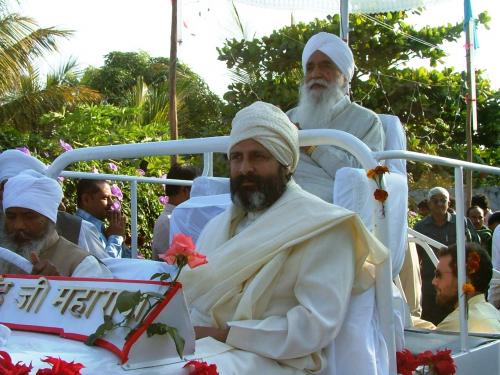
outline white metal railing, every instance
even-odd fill
[[[79,173],[63,171],[69,164],[78,161],[131,158],[137,157],[182,154],[204,154],[204,165],[203,176],[213,176],[213,164],[212,157],[214,152],[227,152],[229,137],[217,137],[134,144],[92,147],[68,151],[58,157],[48,169],[47,175],[54,178],[58,176],[76,177]],[[408,151],[389,151],[373,152],[362,142],[351,134],[336,130],[317,129],[299,131],[300,146],[317,145],[332,145],[344,149],[352,154],[365,170],[373,168],[382,160],[397,159],[420,161],[454,168],[455,192],[456,202],[463,202],[463,168],[500,175],[500,168],[485,166],[437,156],[425,155]],[[381,319],[382,330],[387,343],[391,375],[396,373],[394,329],[391,288],[391,264],[389,260],[376,268],[376,278],[377,308]],[[461,286],[465,280],[465,269],[464,216],[464,206],[457,203],[457,251],[458,281]],[[166,180],[135,176],[104,175],[88,173],[85,178],[121,180],[131,182],[132,211],[136,216],[137,203],[137,182],[165,183]],[[460,334],[461,350],[467,352],[467,327],[465,319],[464,299],[460,292],[459,296],[460,322],[461,330]],[[376,235],[387,247],[387,222],[379,212],[375,212],[375,221],[374,226]],[[190,185],[190,181],[176,182],[169,180],[172,184]],[[136,250],[137,239],[135,231],[132,240]],[[131,221],[137,227],[136,217]],[[371,181],[374,187],[376,182]]]

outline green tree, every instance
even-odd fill
[[[419,30],[405,22],[409,14],[405,12],[393,12],[374,16],[351,15],[350,42],[356,64],[356,71],[351,84],[352,96],[354,100],[378,113],[388,113],[398,115],[406,127],[409,150],[454,157],[462,157],[465,143],[464,127],[466,114],[465,93],[462,75],[451,68],[436,69],[446,54],[440,46],[446,41],[450,42],[457,41],[463,29],[462,23],[435,27],[425,27]],[[269,101],[287,110],[295,106],[298,100],[298,89],[302,79],[301,54],[306,41],[317,32],[324,31],[338,34],[340,17],[334,16],[307,24],[301,23],[280,29],[260,39],[246,40],[229,39],[219,51],[219,58],[232,70],[234,79],[223,98],[230,103],[226,109],[226,115],[231,116],[240,108],[256,100]],[[489,82],[483,79],[479,71],[477,84],[479,89],[477,98],[480,132],[475,138],[477,161],[495,157],[495,153],[489,152],[487,156],[484,151],[499,146],[497,119],[500,112],[498,93],[491,89]],[[429,169],[409,163],[409,170],[416,181]],[[430,63],[431,68],[409,68],[406,63],[417,60]],[[489,20],[488,14],[480,14],[480,22],[486,25]]]
[[[165,135],[168,135],[168,84],[169,62],[168,58],[160,57],[151,57],[145,52],[115,52],[106,55],[105,62],[101,68],[88,68],[85,72],[81,82],[103,93],[105,102],[121,106],[140,106],[143,112],[141,122],[145,124],[156,122],[165,126]],[[184,64],[178,64],[177,92],[179,127],[181,137],[188,138],[222,134],[226,133],[228,129],[221,116],[223,105],[222,101],[212,92],[201,78]]]
[[[41,114],[83,101],[96,101],[99,97],[96,92],[85,87],[79,87],[66,79],[75,71],[76,64],[73,59],[63,66],[60,71],[49,75],[43,85],[34,64],[36,59],[49,52],[57,51],[56,40],[62,37],[66,38],[72,35],[70,31],[51,28],[39,28],[36,22],[32,19],[9,11],[6,0],[0,0],[0,72],[0,125],[10,123],[22,130],[32,130],[37,128]]]

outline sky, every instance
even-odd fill
[[[42,74],[56,69],[70,57],[76,57],[81,69],[91,65],[97,67],[103,66],[105,55],[112,51],[133,52],[144,51],[153,56],[170,56],[170,34],[171,4],[170,0],[90,0],[83,1],[71,0],[19,0],[19,5],[13,1],[11,9],[18,9],[19,13],[32,17],[43,27],[53,26],[57,28],[73,30],[75,34],[68,40],[59,40],[59,52],[39,62],[39,69]],[[273,30],[290,24],[291,14],[290,10],[263,9],[239,3],[235,3],[243,25],[243,33],[237,25],[230,0],[178,0],[181,4],[179,18],[179,29],[182,42],[178,48],[178,58],[202,77],[214,92],[222,96],[231,80],[224,63],[217,60],[218,54],[215,47],[221,47],[226,38],[259,37],[270,34]],[[492,19],[490,30],[479,28],[479,48],[475,53],[475,64],[478,69],[486,70],[486,75],[492,82],[494,88],[500,88],[500,73],[495,53],[498,48],[498,38],[500,34],[500,0],[472,0],[475,14],[487,9]],[[444,0],[442,4],[433,6],[413,20],[417,27],[459,22],[463,17],[463,0]],[[465,70],[465,40],[444,46],[447,53],[446,65],[455,66],[457,70]],[[294,21],[309,21],[316,17],[323,18],[328,12],[319,10],[293,10]]]

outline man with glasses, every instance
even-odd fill
[[[451,245],[456,243],[456,215],[448,212],[450,197],[449,193],[444,187],[433,187],[428,194],[428,204],[430,212],[428,216],[416,223],[413,229],[447,246]],[[436,325],[440,323],[450,312],[446,307],[438,306],[435,301],[436,295],[432,282],[434,275],[434,266],[430,259],[422,248],[419,245],[417,248],[421,264],[422,292],[422,319],[429,321]],[[470,227],[466,224],[465,229],[466,240],[470,242],[472,239],[476,240],[477,235],[471,225]],[[470,233],[474,231],[474,236]]]

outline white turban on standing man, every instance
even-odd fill
[[[299,105],[286,113],[294,124],[301,129],[334,129],[347,132],[362,140],[372,151],[379,151],[383,150],[385,140],[382,125],[377,115],[370,110],[350,101],[348,94],[349,82],[353,79],[355,65],[352,51],[346,43],[336,35],[324,32],[320,32],[309,39],[304,48],[302,56],[302,63],[304,74],[304,80],[300,89]],[[324,145],[301,148],[300,159],[294,178],[301,187],[328,202],[333,202],[333,187],[336,171],[343,167],[359,167],[359,163],[348,153],[336,147]]]

